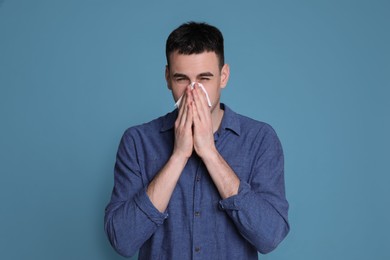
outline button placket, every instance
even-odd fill
[[[193,247],[194,257],[198,257],[197,258],[201,257],[201,247],[202,241],[200,240],[202,236],[201,231],[202,233],[201,212],[201,175],[203,171],[203,164],[200,158],[199,159],[199,164],[197,168],[194,185],[194,193],[193,216]]]

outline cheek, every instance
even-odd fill
[[[218,83],[216,82],[208,82],[204,83],[203,84],[210,98],[214,98],[213,99],[219,95],[220,91],[220,87]]]
[[[220,96],[220,93],[219,88],[217,89],[213,89],[213,91],[208,93],[210,99],[212,103],[212,104],[216,103]]]
[[[183,87],[185,88],[179,88],[176,86],[177,87],[172,87],[172,94],[174,98],[175,102],[176,101],[185,93],[185,89],[187,88]]]
[[[175,91],[172,92],[175,102],[177,102],[182,95],[182,93],[178,92],[173,92]]]

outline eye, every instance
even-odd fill
[[[207,81],[211,79],[207,77],[203,77],[199,80],[203,81]]]
[[[184,77],[179,77],[175,78],[175,84],[177,84],[179,86],[186,86],[190,84],[190,82],[188,78]]]
[[[188,82],[188,79],[183,77],[179,78],[176,78],[176,82],[180,83],[184,83]]]

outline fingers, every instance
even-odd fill
[[[180,101],[179,106],[178,104],[177,108],[179,112],[178,114],[178,118],[180,118],[183,112],[183,107],[182,105],[185,99],[185,94],[183,93],[182,95],[178,100],[176,104]]]
[[[194,118],[195,116],[198,117],[200,121],[201,120],[205,118],[210,112],[204,91],[198,86],[196,85],[192,92],[195,107],[197,111],[196,116],[194,112]]]
[[[192,110],[190,106],[191,106],[192,100],[191,102],[192,98],[190,96],[190,89],[187,89],[186,92],[186,99],[184,104],[182,105],[185,106],[185,111],[186,117],[182,119],[182,126],[188,129],[189,128],[191,128],[192,120]]]
[[[211,107],[211,101],[205,88],[202,84],[198,83],[198,89],[200,89],[200,91],[198,92],[201,98],[204,102],[205,103],[207,103],[207,106],[210,107]]]
[[[189,94],[189,90],[188,88],[184,94],[183,93],[182,103],[180,104],[178,117],[175,122],[175,136],[174,149],[173,153],[188,158],[191,156],[193,149],[192,126],[192,113],[190,105],[192,98]]]
[[[192,129],[193,121],[193,111],[192,106],[193,102],[190,101],[189,104],[186,104],[187,110],[187,115],[185,124],[185,128],[189,129],[190,130]]]
[[[184,93],[183,96],[182,100],[180,105],[179,112],[177,120],[178,120],[178,125],[182,127],[190,127],[192,123],[192,111],[189,110],[191,110],[190,107],[191,104],[193,99],[191,95],[191,89],[189,86]],[[190,126],[187,125],[190,123]]]
[[[194,126],[196,126],[200,124],[200,117],[198,111],[198,107],[197,109],[196,105],[194,101],[191,105],[191,109],[190,109],[192,114],[193,122]]]
[[[183,125],[186,119],[187,113],[187,104],[186,106],[187,100],[187,96],[185,93],[182,98],[179,110],[179,113],[177,118],[179,125]]]
[[[210,110],[206,96],[206,95],[202,88],[197,84],[191,89],[190,85],[186,90],[182,97],[182,100],[180,105],[179,112],[177,120],[177,126],[186,129],[191,128],[193,124],[198,124],[202,122],[209,124],[211,120],[210,115]]]

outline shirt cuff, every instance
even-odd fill
[[[225,210],[240,210],[241,202],[244,195],[250,191],[250,186],[248,183],[241,181],[240,182],[239,188],[237,194],[227,198],[219,201],[219,205],[220,209]]]
[[[135,196],[134,200],[136,204],[147,217],[157,225],[161,225],[168,216],[168,213],[161,213],[152,203],[149,198],[149,197],[146,192],[146,189],[144,189],[139,192],[137,196]]]

